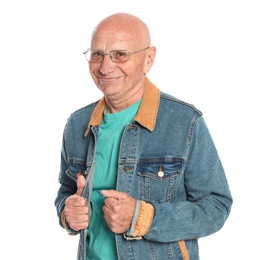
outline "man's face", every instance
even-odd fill
[[[107,98],[120,99],[131,97],[136,90],[136,88],[140,88],[146,73],[146,54],[147,50],[132,54],[131,53],[129,61],[121,63],[114,62],[110,59],[109,55],[105,55],[103,61],[100,63],[94,63],[90,62],[89,65],[90,73],[95,83]],[[120,30],[103,30],[101,27],[97,32],[93,38],[91,46],[91,51],[96,51],[98,50],[107,53],[113,50],[127,50],[131,52],[148,47],[149,46],[141,46],[138,41],[136,35]]]

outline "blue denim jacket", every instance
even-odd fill
[[[131,238],[129,229],[125,234],[115,234],[118,258],[122,260],[141,259],[186,259],[195,260],[199,259],[198,244],[198,238],[210,235],[222,228],[230,212],[232,204],[232,198],[225,174],[218,154],[201,112],[193,106],[160,91],[147,79],[144,93],[138,113],[132,122],[127,125],[124,131],[120,147],[118,166],[117,190],[128,193],[139,201],[143,200],[152,204],[156,210],[151,227],[148,233],[142,238]],[[61,226],[61,216],[66,198],[76,192],[76,175],[80,173],[86,176],[87,184],[83,193],[83,197],[89,198],[92,187],[92,176],[94,168],[94,158],[99,128],[105,106],[104,98],[73,113],[69,118],[64,131],[61,159],[61,167],[59,177],[60,187],[55,202]],[[86,238],[88,230],[81,230],[78,251],[78,260],[86,260]],[[67,230],[72,234],[79,234],[67,225]]]

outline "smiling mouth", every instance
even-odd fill
[[[100,77],[102,76],[98,77],[101,84],[102,83],[113,83],[119,79],[120,78],[125,76],[111,77]]]

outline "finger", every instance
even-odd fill
[[[115,205],[119,203],[119,200],[111,197],[107,198],[104,200],[104,205],[110,210],[112,210],[115,206]]]
[[[68,215],[70,216],[66,216],[66,218],[71,228],[72,228],[77,231],[81,229],[84,229],[88,227],[89,223],[88,215],[83,215],[79,216],[75,215]]]
[[[86,180],[85,180],[84,176],[80,175],[77,179],[77,190],[76,194],[80,196],[82,195],[84,189],[86,184]]]
[[[72,195],[66,199],[65,203],[66,207],[70,208],[71,207],[82,207],[86,206],[86,207],[88,206],[88,202],[86,198],[82,197],[77,194],[73,194],[75,195]]]
[[[110,198],[121,199],[127,198],[128,195],[126,193],[117,191],[115,190],[102,190],[101,193],[104,197]]]

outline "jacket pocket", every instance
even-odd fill
[[[183,172],[186,159],[182,158],[150,158],[146,159],[141,159],[139,162],[138,169],[139,181],[140,199],[147,201],[158,203],[164,202],[170,200],[174,196]]]

